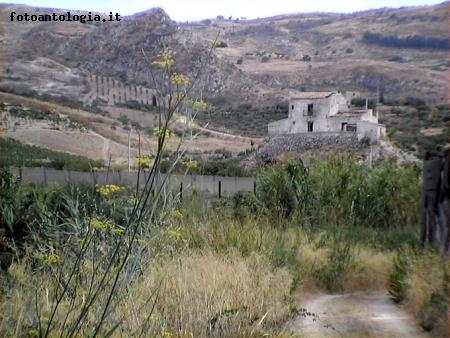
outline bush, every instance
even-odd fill
[[[215,160],[209,161],[203,164],[202,171],[202,175],[223,176],[246,176],[241,168],[239,163],[239,159],[232,158],[225,160]]]
[[[404,60],[401,56],[396,55],[389,57],[387,60],[391,62],[404,62]]]
[[[291,161],[284,164],[275,164],[267,165],[259,170],[257,174],[257,196],[264,207],[262,212],[268,212],[277,217],[287,218],[296,214],[303,224],[317,224],[351,226],[360,226],[390,228],[402,227],[407,224],[418,224],[418,214],[420,194],[419,174],[417,168],[411,165],[398,166],[392,162],[378,163],[372,168],[357,164],[354,159],[342,157],[332,157],[326,160],[313,160],[308,171],[301,162]]]
[[[227,43],[223,41],[217,41],[214,46],[217,48],[224,48],[228,47]]]
[[[420,324],[424,330],[429,331],[438,330],[445,334],[446,329],[445,328],[446,324],[444,319],[448,312],[448,295],[440,291],[438,292],[433,292],[430,298],[426,301],[421,310],[419,314],[419,318]]]
[[[250,192],[239,192],[233,196],[233,209],[235,218],[242,221],[244,218],[253,216],[257,214],[260,207],[259,202],[254,193]]]
[[[366,99],[364,98],[355,98],[351,100],[351,104],[357,107],[365,107],[366,101]],[[376,105],[376,100],[372,99],[369,99],[368,102],[368,109],[374,109]]]
[[[406,297],[407,283],[407,261],[404,255],[398,253],[393,260],[393,269],[390,275],[389,280],[389,287],[388,291],[391,298],[394,302],[398,303],[402,303]]]
[[[418,109],[426,109],[427,107],[426,102],[422,99],[417,97],[411,96],[409,96],[405,98],[404,104],[410,106],[412,106]]]
[[[119,118],[116,119],[121,122],[123,126],[128,126],[130,123],[130,118],[129,120],[128,116],[124,115],[120,115]]]
[[[394,35],[386,36],[380,34],[366,31],[363,36],[362,41],[368,44],[374,44],[386,47],[403,48],[426,49],[438,49],[449,50],[449,42],[448,38],[426,37],[418,35],[408,36],[404,38],[399,37]]]
[[[276,216],[287,217],[292,216],[295,211],[302,213],[306,212],[310,201],[309,190],[309,179],[308,172],[301,162],[294,161],[290,161],[282,165],[267,165],[257,172],[257,194],[258,198],[264,206],[264,209]]]
[[[391,162],[384,162],[378,163],[372,168],[358,164],[350,158],[340,157],[333,157],[327,160],[314,160],[310,167],[312,187],[312,192],[310,199],[314,199],[314,206],[316,222],[328,224],[359,225],[387,228],[401,227],[407,224],[418,224],[418,214],[420,195],[419,172],[415,166],[406,164],[399,166]]]
[[[319,282],[327,291],[334,292],[342,290],[345,278],[356,271],[357,267],[353,253],[349,243],[334,243],[327,257],[327,263],[315,270],[315,275]]]

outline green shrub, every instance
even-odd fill
[[[405,100],[404,104],[406,105],[415,107],[419,109],[426,109],[427,107],[426,102],[422,99],[418,97],[413,96],[409,96],[405,98]]]
[[[235,158],[230,158],[223,160],[213,160],[205,162],[201,170],[202,175],[223,176],[246,176],[241,167],[240,166],[239,159]]]
[[[445,329],[444,325],[440,324],[438,319],[443,318],[447,315],[448,311],[448,295],[441,292],[436,293],[432,293],[430,298],[423,306],[419,314],[420,325],[424,330],[429,331],[437,330],[440,325],[439,329],[444,331]]]
[[[399,166],[392,162],[384,162],[376,163],[373,168],[357,163],[354,159],[342,157],[333,157],[327,160],[319,160],[313,161],[310,167],[310,173],[312,185],[312,193],[310,198],[314,198],[315,222],[329,224],[352,225],[360,225],[374,227],[399,227],[411,224],[418,224],[418,213],[420,197],[419,170],[414,166],[405,164]]]
[[[357,271],[357,264],[356,264],[353,251],[349,243],[337,243],[333,243],[330,251],[327,257],[327,263],[323,266],[320,267],[315,270],[315,275],[319,283],[329,291],[332,292],[341,291],[343,287],[344,281],[348,275]]]
[[[358,107],[365,107],[366,103],[366,99],[364,98],[353,98],[351,101],[351,105]],[[368,109],[374,109],[376,105],[376,100],[372,99],[369,99],[368,102]]]
[[[310,199],[309,193],[310,189],[308,171],[301,162],[295,161],[290,161],[281,165],[268,165],[259,170],[257,174],[257,194],[258,198],[264,206],[265,210],[275,216],[287,217],[292,216],[295,210],[301,214],[307,211]]]
[[[390,275],[389,280],[389,287],[388,291],[391,299],[397,303],[402,303],[405,298],[406,294],[407,286],[407,273],[408,265],[407,260],[403,254],[399,253],[393,257],[393,269]]]
[[[244,218],[253,216],[257,214],[260,207],[259,202],[254,193],[250,192],[239,192],[233,196],[233,205],[234,217],[239,220],[243,220]]]
[[[228,47],[227,43],[223,41],[216,41],[214,45],[214,47],[219,48],[224,48]]]

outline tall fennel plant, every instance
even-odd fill
[[[110,336],[122,327],[126,318],[115,313],[115,309],[121,306],[121,302],[131,293],[133,282],[141,277],[140,260],[143,249],[139,242],[142,233],[152,226],[157,210],[165,207],[160,202],[167,178],[184,153],[181,149],[182,138],[175,150],[176,157],[164,178],[159,176],[161,162],[166,148],[167,140],[171,133],[170,128],[176,114],[184,108],[183,103],[193,91],[194,87],[210,59],[212,51],[212,46],[207,58],[193,78],[189,79],[186,75],[176,72],[175,53],[169,49],[164,49],[157,60],[151,62],[151,79],[158,95],[157,115],[158,119],[157,145],[153,163],[140,189],[141,169],[139,165],[138,182],[136,188],[136,195],[126,222],[114,236],[113,240],[105,244],[105,232],[110,226],[108,222],[103,226],[94,216],[82,219],[74,217],[80,224],[74,224],[75,228],[83,229],[79,235],[73,238],[74,245],[67,245],[63,251],[61,262],[51,267],[54,278],[54,287],[48,291],[54,299],[49,313],[43,314],[38,304],[39,292],[43,286],[37,286],[36,297],[36,310],[38,321],[38,336],[43,337],[56,336],[73,337],[81,335]],[[156,305],[158,294],[157,286],[134,312],[141,313],[139,330],[128,334],[143,336],[148,335],[151,327],[149,322]],[[73,209],[74,215],[78,211]]]

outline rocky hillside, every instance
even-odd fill
[[[171,20],[162,9],[153,9],[124,18],[121,22],[95,23],[68,23],[10,22],[10,12],[45,13],[50,9],[13,5],[0,5],[2,64],[0,90],[35,97],[77,107],[95,102],[100,92],[107,96],[103,101],[103,112],[110,112],[116,96],[122,95],[119,101],[122,105],[134,94],[134,99],[151,92],[153,85],[149,73],[150,65],[164,46],[176,51],[177,70],[193,78],[208,56],[211,44],[218,37],[216,46],[203,72],[199,88],[203,97],[213,104],[213,110],[197,116],[199,122],[217,130],[257,137],[266,135],[268,122],[283,118],[286,113],[287,100],[294,92],[313,90],[352,90],[362,92],[363,97],[374,97],[379,90],[386,104],[380,108],[381,121],[387,125],[389,135],[393,141],[412,151],[421,151],[434,145],[447,143],[449,132],[448,80],[450,67],[448,21],[449,1],[437,5],[396,9],[380,9],[344,15],[336,14],[295,14],[255,20],[227,20],[221,17],[196,23],[180,24]]]
[[[125,18],[120,22],[85,24],[75,22],[55,23],[34,23],[10,22],[9,15],[12,11],[43,14],[49,10],[18,6],[8,6],[2,5],[0,18],[4,27],[2,45],[6,60],[2,81],[3,89],[17,93],[49,94],[53,96],[68,97],[75,101],[90,90],[87,77],[91,74],[113,78],[127,85],[141,85],[152,88],[153,84],[150,78],[149,69],[151,62],[156,59],[163,47],[168,47],[176,52],[177,71],[196,77],[201,67],[203,76],[201,86],[210,97],[218,95],[235,99],[243,98],[244,94],[248,96],[257,97],[257,91],[267,87],[262,84],[258,84],[233,65],[214,53],[208,58],[211,42],[204,39],[193,37],[190,32],[178,29],[177,25],[160,9],[154,9]]]
[[[234,21],[221,19],[207,20],[197,24],[179,25],[171,20],[162,9],[154,9],[127,17],[123,21],[91,24],[72,23],[37,23],[9,22],[9,12],[35,12],[44,13],[49,10],[22,6],[1,5],[1,18],[3,30],[2,46],[6,59],[3,86],[16,91],[32,90],[57,95],[77,95],[88,90],[84,76],[90,72],[96,75],[112,77],[129,84],[151,86],[148,73],[149,61],[153,60],[164,45],[176,50],[180,71],[193,75],[208,53],[209,46],[219,33],[219,44],[205,73],[204,89],[219,107],[232,107],[244,101],[257,106],[276,105],[289,96],[292,90],[315,90],[335,88],[341,90],[358,90],[374,93],[378,87],[388,97],[417,95],[425,99],[445,101],[448,93],[448,1],[436,6],[373,10],[349,15],[325,14],[288,15],[249,21]],[[147,59],[142,54],[144,49]]]
[[[395,9],[380,9],[346,15],[330,14],[310,14],[288,15],[249,21],[233,21],[221,19],[206,20],[199,24],[184,25],[183,29],[210,40],[218,31],[222,31],[222,38],[227,47],[219,49],[217,53],[236,65],[246,74],[268,86],[282,88],[288,87],[298,90],[327,90],[334,88],[341,90],[357,90],[372,93],[376,92],[377,88],[389,98],[404,96],[418,96],[424,99],[447,101],[448,96],[449,54],[449,3],[444,1],[441,5]]]

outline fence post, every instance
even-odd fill
[[[95,190],[97,183],[96,175],[94,171],[91,171],[92,183],[92,184]]]
[[[47,186],[47,174],[46,169],[45,167],[41,167],[43,168],[43,175],[44,181],[43,183],[45,183],[42,185]]]
[[[180,195],[180,202],[182,202],[183,196],[183,183],[181,180],[179,193]]]
[[[253,191],[256,195],[256,181],[254,181],[253,184]]]
[[[219,179],[218,186],[218,197],[221,198],[222,192],[222,184],[220,183],[222,183]]]

